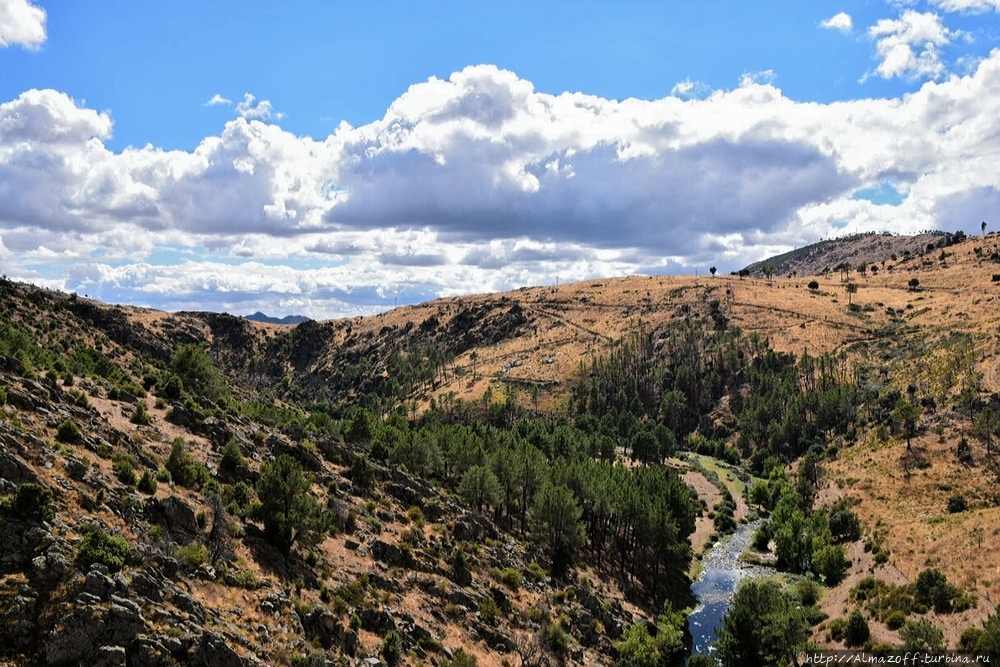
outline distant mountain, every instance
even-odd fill
[[[765,267],[771,268],[776,276],[787,276],[793,274],[801,276],[820,275],[827,270],[836,271],[835,267],[843,262],[848,262],[854,267],[861,263],[874,264],[888,260],[894,263],[897,258],[921,253],[946,246],[964,237],[944,232],[930,232],[912,236],[870,233],[858,234],[822,241],[748,265],[744,270],[754,275],[762,274]]]
[[[309,320],[309,317],[298,315],[291,315],[281,318],[272,317],[258,311],[250,315],[244,316],[250,320],[265,323],[287,325],[296,325]]]

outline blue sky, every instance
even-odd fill
[[[632,273],[692,273],[714,264],[724,271],[823,237],[860,231],[978,230],[980,220],[1000,223],[1000,0],[796,2],[493,2],[265,3],[0,0],[0,262],[9,276],[108,300],[169,309],[191,308],[329,317],[362,313],[434,296]]]

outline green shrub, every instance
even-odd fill
[[[119,481],[128,486],[134,486],[136,483],[136,475],[132,457],[125,455],[125,456],[116,456],[113,466],[114,473]]]
[[[389,630],[386,634],[384,638],[380,653],[389,665],[393,666],[397,664],[402,656],[403,646],[403,641],[401,635],[395,630]]]
[[[807,579],[803,579],[795,583],[794,587],[794,591],[803,606],[807,607],[815,605],[820,599],[822,591],[821,587],[814,581]]]
[[[104,564],[111,572],[121,570],[130,554],[130,548],[125,538],[119,535],[111,535],[105,529],[95,526],[88,530],[79,544],[76,558],[77,562],[83,569],[87,569],[94,563]]]
[[[453,654],[452,658],[442,663],[443,667],[478,667],[478,661],[475,656],[467,653],[461,648],[458,648]]]
[[[480,600],[478,604],[478,609],[481,619],[487,624],[492,626],[499,622],[500,618],[500,610],[495,600],[492,595],[484,595]]]
[[[547,575],[547,573],[543,567],[536,561],[532,561],[525,571],[525,575],[531,582],[538,583],[544,581]]]
[[[245,460],[238,442],[235,438],[230,438],[224,446],[219,466],[221,470],[235,471],[245,465]]]
[[[138,491],[151,495],[155,494],[157,490],[157,483],[156,476],[152,471],[147,469],[144,472],[138,483]]]
[[[961,495],[954,495],[949,498],[947,502],[947,511],[950,513],[957,513],[965,511],[968,509],[968,504],[966,499]]]
[[[952,611],[952,602],[957,593],[956,589],[948,582],[946,576],[939,570],[931,568],[923,571],[919,574],[914,585],[915,597],[918,602],[928,607],[932,606],[939,613],[947,613]]]
[[[884,621],[887,627],[891,630],[897,630],[903,626],[906,620],[906,614],[901,610],[896,609],[890,612],[885,616]]]
[[[846,639],[847,631],[847,621],[842,618],[836,618],[829,622],[828,628],[832,641],[843,641]]]
[[[193,543],[179,547],[175,553],[175,558],[184,566],[193,570],[208,562],[208,550],[204,545]]]
[[[253,572],[243,570],[235,574],[234,578],[236,585],[247,590],[258,590],[263,584],[262,580],[256,576]]]
[[[928,653],[939,653],[945,649],[943,632],[938,628],[927,618],[922,618],[916,621],[907,621],[899,633],[903,643],[903,650],[908,651],[918,651]]]
[[[80,442],[82,434],[80,428],[73,419],[68,419],[58,425],[57,432],[57,439],[62,442],[71,444]]]
[[[210,480],[210,474],[206,467],[193,458],[182,438],[178,437],[173,442],[171,451],[165,466],[174,482],[185,487],[203,486]]]
[[[6,390],[2,387],[0,387],[0,407],[6,405],[7,401],[7,394]]]
[[[13,498],[4,502],[3,509],[4,513],[11,518],[27,522],[42,521],[51,521],[55,515],[53,504],[53,493],[48,487],[32,482],[27,482],[19,485]]]
[[[512,590],[515,591],[519,590],[523,582],[522,575],[520,571],[514,568],[506,568],[501,574],[500,578],[503,583]]]
[[[770,521],[766,521],[757,528],[752,537],[752,547],[759,552],[764,552],[768,551],[769,544],[773,536],[773,527]]]
[[[137,402],[130,419],[131,423],[138,425],[147,425],[152,422],[152,418],[148,410],[148,405],[143,401],[141,400]]]
[[[847,560],[843,545],[837,544],[832,544],[821,547],[814,552],[812,558],[812,564],[813,570],[824,578],[824,582],[832,586],[839,582],[851,562]]]
[[[860,646],[867,642],[870,637],[870,629],[867,621],[859,610],[853,610],[848,619],[846,629],[846,642],[848,646]]]

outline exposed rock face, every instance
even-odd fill
[[[175,496],[169,496],[162,499],[151,498],[146,505],[146,514],[150,522],[160,524],[180,541],[185,542],[189,541],[200,535],[202,531],[198,524],[195,510],[183,500]]]

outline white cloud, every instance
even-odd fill
[[[232,104],[232,101],[228,99],[217,93],[216,93],[210,100],[203,104],[203,106],[229,105]],[[252,95],[251,98],[252,101]]]
[[[944,26],[939,15],[932,12],[923,13],[908,9],[897,19],[882,19],[868,29],[868,36],[875,41],[877,54],[880,61],[875,70],[876,74],[886,79],[897,77],[939,79],[945,72],[946,68],[940,57],[940,49],[962,34],[958,31],[951,31]]]
[[[931,4],[944,11],[951,12],[959,12],[975,14],[991,11],[996,11],[1000,12],[1000,0],[931,0]]]
[[[840,12],[829,18],[820,22],[820,26],[824,28],[837,30],[842,32],[849,33],[853,28],[853,21],[851,16],[845,12]]]
[[[390,105],[383,118],[357,128],[344,123],[324,141],[298,137],[262,120],[235,118],[191,151],[165,151],[151,146],[110,151],[112,120],[56,91],[29,91],[0,106],[0,184],[0,246],[9,275],[34,278],[63,272],[65,288],[113,300],[172,308],[209,307],[237,312],[294,308],[314,317],[354,313],[432,296],[646,271],[689,270],[714,264],[728,271],[774,251],[853,231],[915,231],[934,227],[956,230],[975,209],[987,220],[1000,188],[1000,51],[995,51],[966,76],[928,83],[904,97],[819,104],[791,101],[763,75],[747,76],[733,90],[718,90],[702,99],[610,100],[580,93],[546,94],[512,73],[485,65],[415,84]],[[898,207],[851,199],[852,192],[888,180],[906,197]]]
[[[712,92],[710,87],[706,83],[698,81],[694,81],[688,78],[676,83],[671,90],[670,95],[676,97],[683,99],[703,98]]]
[[[273,118],[280,120],[284,115],[283,113],[274,111],[271,102],[267,100],[261,100],[255,104],[255,96],[249,93],[245,93],[243,101],[239,102],[236,107],[236,111],[238,115],[244,118],[266,120]]]
[[[0,0],[0,47],[7,47],[18,44],[31,49],[38,48],[46,39],[46,12],[41,8],[32,4],[29,0]]]

